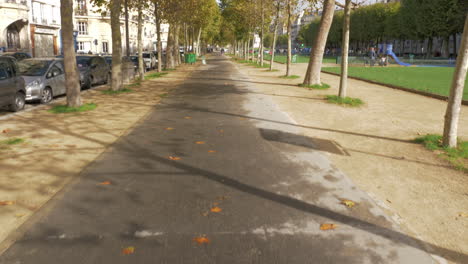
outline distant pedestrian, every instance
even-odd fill
[[[370,66],[374,66],[375,64],[376,59],[376,55],[375,48],[373,47],[371,47],[369,52]]]

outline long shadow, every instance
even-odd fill
[[[238,117],[254,120],[269,122],[287,125],[291,126],[317,130],[345,134],[363,137],[367,137],[371,138],[407,143],[418,144],[411,140],[407,140],[387,137],[368,134],[359,133],[348,131],[343,130],[333,129],[296,124],[268,119],[239,114],[230,113],[224,112],[214,111],[207,108],[197,107],[191,106],[193,107],[188,107],[184,104],[168,104],[163,103],[158,107],[165,108],[173,108],[179,110],[197,111],[200,112]]]
[[[279,130],[267,129],[259,129],[261,136],[265,139],[269,141],[274,141],[292,145],[323,151],[339,155],[349,156],[349,153],[340,148],[336,142],[329,140],[307,137],[308,136],[298,135],[293,133],[285,132]]]
[[[299,86],[285,83],[279,83],[263,82],[259,82],[248,80],[233,79],[223,78],[212,78],[206,77],[202,78],[194,77],[189,78],[192,80],[200,80],[209,82],[216,81],[222,81],[239,82],[248,83],[261,84],[274,85],[283,86],[287,86],[299,88]],[[165,77],[167,78],[171,78],[170,75],[169,77]]]
[[[135,145],[131,146],[128,144],[122,147],[132,152],[137,152],[164,164],[173,166],[175,168],[187,171],[191,175],[197,175],[218,183],[251,195],[275,202],[294,209],[326,218],[376,235],[398,243],[401,243],[411,247],[416,248],[429,253],[439,255],[452,261],[457,261],[460,263],[468,263],[468,255],[438,246],[409,236],[400,232],[376,225],[360,219],[335,212],[331,210],[307,203],[303,201],[283,195],[278,194],[255,187],[230,178],[204,169],[198,168],[175,161],[168,160],[167,158],[155,155],[144,148],[140,148]]]

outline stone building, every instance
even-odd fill
[[[31,0],[31,12],[29,12],[30,18],[30,29],[31,51],[33,57],[48,57],[58,55],[60,52],[60,29],[61,25],[60,16],[60,0]]]
[[[28,0],[0,0],[0,49],[3,51],[21,51],[30,53],[31,51],[29,19],[30,3]]]

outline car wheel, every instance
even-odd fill
[[[21,92],[17,92],[14,98],[14,99],[13,103],[9,107],[11,111],[15,112],[19,111],[23,109],[25,105],[25,94]]]
[[[51,88],[47,87],[43,89],[40,101],[42,105],[43,104],[46,104],[53,100],[53,96]]]
[[[87,89],[91,88],[92,84],[92,77],[89,77],[86,82],[84,86],[85,89]]]

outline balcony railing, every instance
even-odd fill
[[[0,4],[2,2],[12,4],[16,4],[23,5],[27,6],[27,2],[29,1],[25,0],[0,0]]]
[[[87,16],[88,14],[88,10],[86,9],[77,9],[79,8],[75,9],[75,15],[80,16]]]

